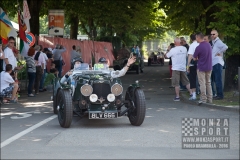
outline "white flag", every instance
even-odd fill
[[[28,0],[23,0],[23,15],[25,23],[27,27],[27,28],[26,32],[30,32],[30,26],[29,19],[31,18],[28,6],[27,1]]]

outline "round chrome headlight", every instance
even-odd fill
[[[95,94],[91,94],[89,98],[91,102],[96,102],[98,100],[98,96]]]
[[[82,95],[87,96],[91,95],[93,91],[93,89],[91,85],[87,84],[86,84],[82,86],[80,90]]]
[[[115,98],[114,94],[108,94],[107,99],[109,102],[113,102],[115,99]]]
[[[116,96],[118,96],[122,94],[123,90],[123,87],[119,84],[118,83],[114,84],[111,88],[111,92]]]

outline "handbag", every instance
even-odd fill
[[[62,65],[63,67],[66,63],[65,64],[64,60],[60,60],[62,61]]]

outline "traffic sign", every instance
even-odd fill
[[[28,43],[30,47],[34,45],[35,43],[35,37],[31,32],[27,32],[29,33],[26,33],[27,43]]]

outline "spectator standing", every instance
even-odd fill
[[[28,75],[28,81],[29,79],[28,88],[28,96],[30,97],[34,97],[35,95],[34,96],[32,89],[33,91],[33,86],[36,76],[36,63],[34,59],[34,55],[35,51],[33,47],[30,47],[28,51],[28,56],[26,58],[27,69]]]
[[[187,51],[186,47],[182,46],[181,46],[179,38],[175,38],[174,43],[175,43],[175,47],[170,50],[166,55],[166,57],[170,58],[171,56],[172,60],[172,86],[176,87],[175,88],[176,96],[174,99],[174,101],[180,101],[179,93],[180,89],[179,82],[181,81],[184,86],[186,86],[186,87],[190,93],[191,94],[190,86],[189,81],[186,75],[186,61]]]
[[[11,64],[7,64],[4,70],[5,70],[0,73],[0,95],[4,97],[5,98],[11,97],[9,103],[15,103],[17,102],[17,98],[16,94],[18,90],[18,85],[13,79],[10,74],[11,73],[13,68]]]
[[[59,76],[58,74],[59,78],[60,78],[62,74],[62,67],[63,63],[62,54],[67,50],[62,46],[61,46],[58,44],[57,44],[55,49],[53,51],[53,57],[55,65],[55,66],[58,70],[59,72]]]
[[[137,56],[137,57],[141,57],[140,50],[138,45],[137,44],[135,48],[135,52]]]
[[[3,69],[5,69],[7,64],[11,64],[12,66],[12,70],[14,70],[17,66],[17,61],[14,55],[13,51],[15,40],[15,38],[13,37],[9,37],[8,40],[8,45],[4,50],[4,58],[3,65]]]
[[[79,58],[80,58],[80,54],[77,52],[75,44],[74,46],[73,44],[72,49],[73,49],[70,54],[71,54],[70,64],[71,64],[71,69],[73,69],[73,65],[72,62],[74,61],[74,59]]]
[[[164,53],[160,50],[162,49],[159,49],[158,53],[160,65],[163,66],[164,64]]]
[[[135,51],[136,47],[134,44],[131,50],[131,52],[136,53]]]
[[[191,33],[190,38],[192,42],[192,43],[189,48],[188,53],[187,72],[188,70],[190,83],[190,88],[192,92],[192,94],[190,98],[188,99],[191,100],[196,100],[196,86],[197,70],[197,61],[194,61],[193,59],[193,55],[195,51],[196,47],[200,44],[196,41],[196,35]]]
[[[80,46],[76,46],[76,52],[79,53],[79,57],[82,57],[81,49]]]
[[[35,90],[35,94],[39,94],[39,89],[40,83],[44,70],[44,63],[45,59],[43,55],[42,53],[41,55],[40,46],[36,45],[34,49],[37,51],[34,57],[34,59],[36,62],[36,76],[34,86]]]
[[[216,94],[215,84],[215,81],[214,76],[212,71],[211,78],[211,84],[213,97],[214,97],[218,96]],[[209,42],[212,47],[211,35],[205,35],[204,37],[204,41]]]
[[[183,46],[186,47],[187,51],[189,50],[189,45],[187,43],[185,38],[184,37],[180,37],[181,42],[179,43]]]
[[[49,52],[48,48],[44,48],[42,53],[42,49],[41,50],[41,54],[43,55],[44,59],[44,67],[43,71],[44,69],[43,73],[40,83],[39,93],[40,92],[41,92],[45,91],[44,86],[43,86],[46,73],[47,69],[46,69],[48,61],[49,61],[47,56],[48,50]],[[40,48],[43,48],[42,47],[40,44]]]
[[[170,78],[172,78],[172,61],[170,56],[169,61],[169,68],[170,74]],[[165,55],[173,48],[175,47],[175,44],[174,43],[170,43],[170,45],[168,47],[167,51]]]
[[[209,102],[207,103],[212,103],[212,96],[211,81],[212,63],[212,50],[211,46],[208,42],[204,41],[204,35],[201,33],[197,33],[196,36],[197,42],[200,44],[196,48],[193,56],[194,60],[198,59],[197,70],[198,79],[200,84],[201,95],[199,103],[204,103]]]
[[[224,98],[223,92],[222,79],[222,70],[224,65],[224,61],[223,59],[224,53],[228,48],[228,46],[222,42],[220,38],[219,39],[217,30],[213,30],[211,31],[212,47],[212,59],[213,73],[215,81],[217,93],[217,97],[214,97],[215,100],[220,100]]]
[[[5,46],[4,53],[4,58],[3,65],[3,69],[5,69],[7,64],[11,64],[12,66],[12,71],[11,75],[16,79],[14,79],[18,84],[17,75],[17,71],[15,70],[19,70],[23,68],[23,65],[22,65],[18,67],[17,65],[17,61],[16,56],[17,58],[18,51],[15,47],[14,45],[15,41],[15,38],[13,37],[9,37],[8,40],[8,44],[6,48]]]
[[[48,63],[46,69],[47,73],[51,67],[50,67],[53,63],[53,58],[52,49],[51,48],[47,48],[48,50],[46,54],[48,59]],[[45,50],[47,49],[45,48],[44,48]]]
[[[3,70],[3,59],[6,59],[4,57],[4,53],[2,48],[2,44],[0,44],[0,74]]]
[[[143,70],[142,70],[144,67],[144,62],[142,56],[140,52],[140,49],[138,45],[136,45],[135,48],[135,52],[137,56],[140,60],[140,70],[142,74],[143,72]]]
[[[185,38],[184,37],[180,37],[180,42],[181,40],[180,44],[185,47],[186,47],[187,51],[189,50],[189,45],[187,43]],[[182,85],[181,80],[180,83],[180,90],[182,91],[186,90],[186,87]],[[188,57],[188,56],[186,56],[186,65],[187,67]],[[186,73],[189,80],[188,74],[187,71]]]

